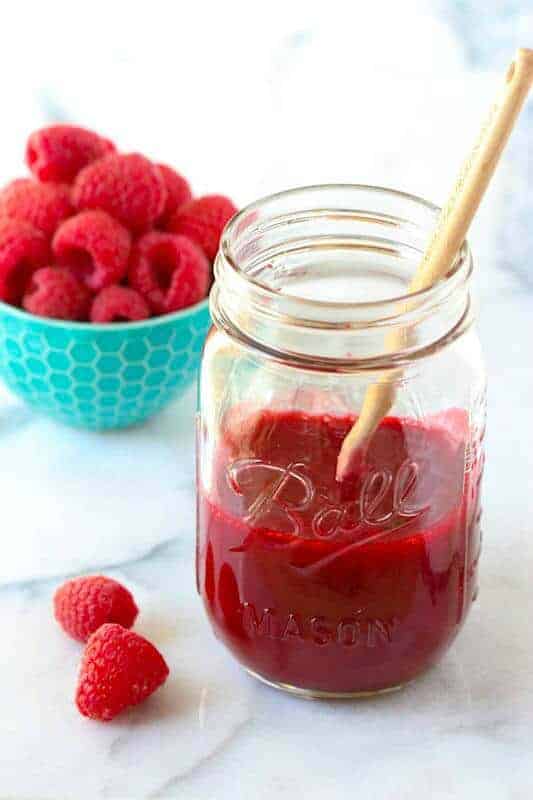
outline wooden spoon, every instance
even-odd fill
[[[451,268],[485,192],[523,104],[533,82],[533,49],[519,49],[507,73],[505,85],[500,97],[492,108],[473,149],[462,169],[449,199],[440,214],[436,227],[419,266],[409,286],[409,294],[428,288],[444,277]],[[367,445],[380,422],[393,406],[395,395],[394,383],[401,375],[401,370],[394,370],[386,382],[371,384],[367,390],[359,417],[343,441],[337,462],[336,478],[340,481],[354,473],[363,462]],[[397,351],[407,339],[408,333],[404,327],[387,336],[386,349],[390,352]],[[403,310],[408,311],[411,304],[407,300]]]

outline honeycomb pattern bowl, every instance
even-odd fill
[[[206,333],[210,325],[208,300],[182,311],[140,322],[99,325],[66,322],[41,318],[0,302],[0,374],[10,389],[35,408],[62,422],[78,427],[97,430],[127,427],[145,420],[182,393],[195,378]]]

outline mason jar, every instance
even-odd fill
[[[466,242],[444,280],[406,299],[407,288],[435,224],[439,209],[424,200],[398,191],[369,186],[339,185],[295,189],[263,199],[242,210],[227,226],[215,264],[216,281],[211,296],[212,327],[206,342],[201,372],[198,435],[198,505],[197,584],[214,632],[251,674],[273,686],[309,696],[354,696],[399,688],[425,671],[445,653],[461,627],[476,594],[480,536],[480,495],[485,417],[485,375],[470,297],[472,258]],[[335,467],[342,442],[357,419],[368,387],[383,381],[393,388],[394,403],[371,437],[358,469],[338,481]]]

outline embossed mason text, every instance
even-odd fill
[[[278,640],[310,641],[320,646],[336,644],[347,648],[358,647],[373,648],[381,644],[390,644],[396,622],[394,618],[388,620],[363,618],[356,614],[352,616],[334,620],[321,615],[305,616],[295,613],[287,612],[281,613],[271,608],[257,610],[252,603],[242,602],[239,607],[243,630],[251,637],[262,637]]]

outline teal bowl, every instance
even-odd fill
[[[210,326],[208,299],[190,308],[140,322],[99,325],[69,322],[41,318],[0,302],[0,375],[11,390],[36,409],[68,425],[95,430],[122,428],[142,422],[180,395],[195,379],[206,334]]]

